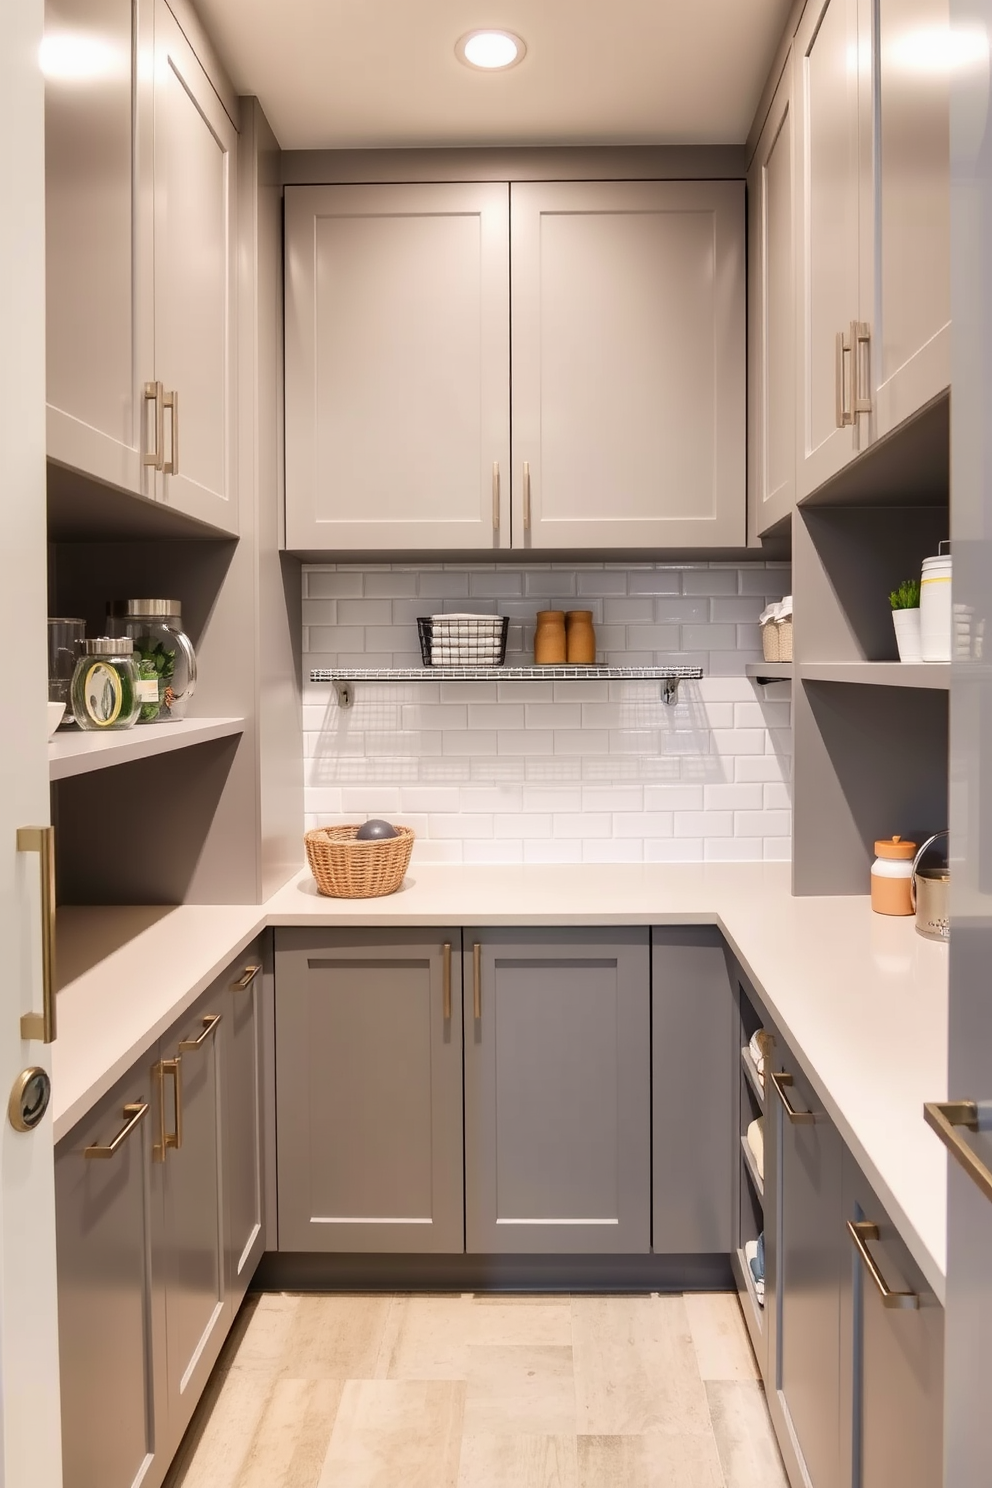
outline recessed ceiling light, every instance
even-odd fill
[[[522,39],[512,33],[501,30],[478,30],[465,34],[456,45],[456,55],[465,65],[480,70],[505,70],[519,63],[526,53],[526,46]]]

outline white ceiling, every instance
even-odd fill
[[[792,0],[555,0],[195,0],[239,92],[257,94],[283,148],[559,144],[730,144],[744,141]],[[503,74],[485,74],[467,68],[455,59],[454,44],[465,32],[482,27],[502,27],[523,36],[529,52],[521,64]]]

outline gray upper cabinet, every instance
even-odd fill
[[[512,251],[514,545],[530,549],[734,545],[745,540],[745,263],[743,183],[737,182],[576,182],[512,184]]]
[[[795,118],[793,106],[793,74],[790,54],[778,84],[749,169],[749,403],[749,537],[753,540],[789,516],[795,503],[796,474],[795,219]]]
[[[735,1145],[731,1138],[735,1111],[735,1079],[738,1053],[733,1036],[733,1006],[722,938],[713,929],[652,930],[653,1168],[653,1251],[670,1254],[722,1254],[733,1247],[732,1209]]]
[[[292,187],[286,190],[286,436],[287,546],[292,549],[337,550],[499,548],[510,544],[509,301],[508,187],[504,184],[470,184]]]
[[[293,1251],[462,1252],[463,1240],[462,1054],[460,931],[411,929],[403,931],[280,931],[277,935],[276,1045],[279,1249]]]
[[[648,931],[573,930],[465,930],[465,1101],[466,1247],[478,1253],[644,1253],[650,1249],[650,1032]]]
[[[153,1293],[150,1262],[152,1239],[151,1174],[152,1114],[149,1108],[147,1066],[141,1065],[107,1095],[58,1147],[55,1168],[57,1232],[63,1481],[66,1488],[131,1488],[134,1483],[160,1483],[168,1465],[166,1444],[155,1426],[155,1396],[164,1386],[164,1322],[161,1291]]]
[[[224,1139],[223,1162],[225,1217],[225,1271],[232,1308],[238,1307],[266,1245],[264,1214],[263,1032],[266,1025],[265,981],[261,942],[257,942],[244,953],[225,980],[225,1010],[222,1030],[224,1083]]]

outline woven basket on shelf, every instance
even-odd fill
[[[358,824],[314,829],[305,833],[305,844],[309,865],[321,894],[329,897],[352,898],[378,897],[396,892],[401,885],[409,865],[415,833],[411,828],[398,826],[394,838],[356,841]]]

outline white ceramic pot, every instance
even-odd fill
[[[950,662],[952,653],[952,592],[951,585],[952,565],[951,556],[942,554],[924,560],[922,565],[920,614],[921,618],[921,646],[922,660],[926,662]]]
[[[920,663],[923,659],[921,644],[921,612],[919,607],[911,609],[897,609],[892,611],[892,615],[900,661],[907,663]]]

